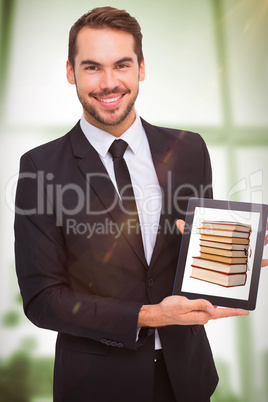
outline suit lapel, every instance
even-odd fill
[[[173,190],[172,185],[171,175],[174,170],[173,141],[168,140],[166,136],[158,129],[146,122],[142,118],[142,123],[146,132],[148,139],[154,164],[163,196],[162,197],[162,208],[159,225],[159,230],[157,235],[156,242],[151,260],[150,266],[152,267],[163,247],[166,237],[167,224],[171,225],[175,224],[170,213]],[[172,221],[170,223],[170,217]]]
[[[118,228],[122,229],[122,233],[144,265],[148,267],[144,254],[143,246],[141,236],[133,232],[129,231],[126,224],[128,217],[122,210],[117,192],[113,185],[105,168],[96,151],[89,142],[83,133],[80,127],[80,123],[78,123],[73,129],[71,133],[71,141],[73,153],[78,160],[78,166],[88,182],[92,190],[100,200],[106,212],[110,215],[112,219],[118,226]]]

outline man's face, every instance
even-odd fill
[[[144,60],[139,67],[137,57],[134,51],[134,41],[133,36],[125,32],[102,29],[83,28],[79,33],[77,37],[77,47],[78,51],[75,60],[74,70],[67,60],[67,77],[69,82],[76,85],[77,93],[83,108],[86,120],[95,126],[109,132],[114,135],[119,136],[128,129],[135,119],[134,103],[138,95],[139,87],[139,81],[143,81],[145,73],[144,68]]]

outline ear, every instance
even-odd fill
[[[68,82],[73,85],[75,84],[75,76],[74,71],[72,65],[71,65],[69,60],[67,60],[66,65],[66,74]]]
[[[145,64],[144,60],[142,60],[139,68],[139,79],[140,83],[142,81],[144,81],[145,77]]]

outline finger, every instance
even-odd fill
[[[176,223],[177,227],[181,233],[182,234],[183,234],[185,225],[185,222],[181,219],[177,220]]]
[[[224,308],[219,308],[214,310],[214,315],[213,319],[224,318],[230,317],[239,316],[249,315],[249,311],[242,309]]]
[[[268,259],[263,259],[262,262],[261,266],[263,267],[268,266]]]
[[[265,245],[267,245],[268,243],[268,233],[265,237]],[[268,221],[267,224],[266,231],[268,231]]]

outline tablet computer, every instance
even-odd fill
[[[198,198],[191,198],[188,203],[184,232],[182,239],[173,291],[173,294],[185,296],[190,299],[204,298],[210,301],[213,305],[254,310],[256,305],[257,294],[267,223],[268,205],[262,204],[240,202]]]

